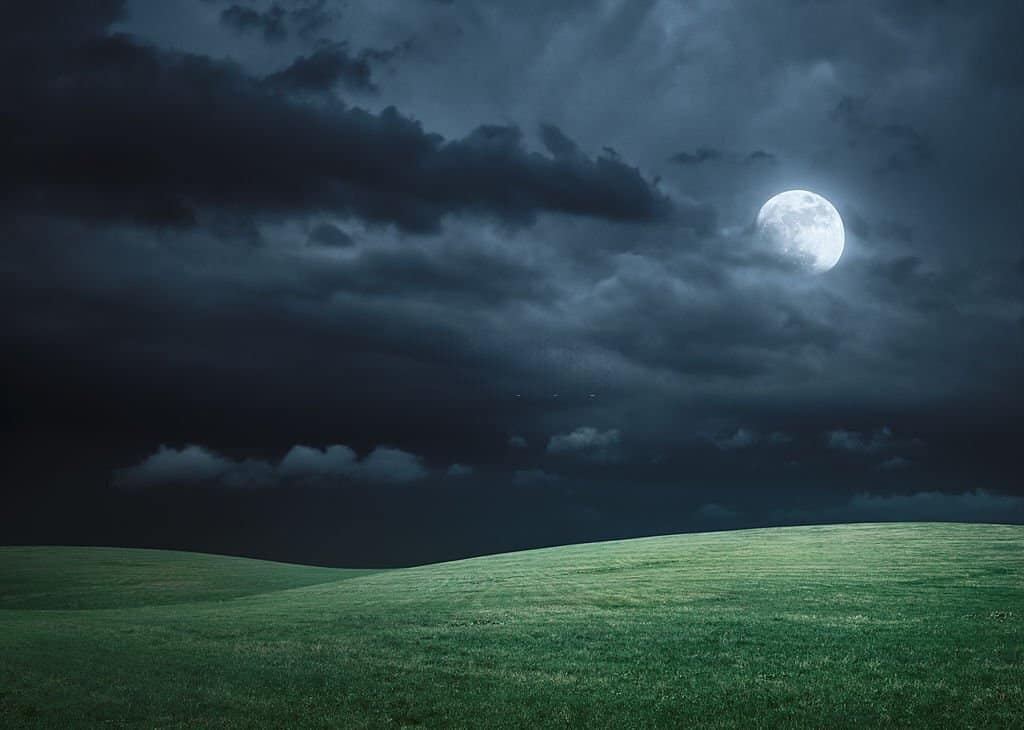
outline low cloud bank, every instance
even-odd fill
[[[738,428],[736,431],[725,435],[712,436],[710,439],[715,446],[720,450],[725,451],[733,451],[747,448],[754,445],[758,442],[759,438],[758,434],[746,428]]]
[[[180,449],[161,445],[158,450],[137,465],[114,470],[114,486],[131,489],[167,486],[202,486],[252,488],[277,486],[286,483],[317,484],[333,484],[349,481],[372,483],[403,483],[425,478],[429,473],[419,456],[390,446],[378,446],[361,459],[352,448],[344,445],[331,445],[321,449],[300,445],[293,446],[276,466],[264,460],[252,459],[234,460],[197,445],[187,445]]]
[[[617,428],[601,431],[593,427],[580,427],[569,433],[553,435],[550,439],[547,446],[547,454],[560,454],[575,453],[599,460],[610,460],[618,457],[617,448],[620,442],[620,432]]]

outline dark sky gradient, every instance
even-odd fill
[[[784,2],[435,2],[37,0],[8,4],[0,25],[0,333],[6,385],[1,541],[177,547],[339,565],[409,564],[542,545],[680,531],[815,522],[915,519],[1024,522],[1020,450],[1024,429],[1024,166],[1024,52],[1014,29],[1024,27],[1020,2],[948,3],[939,0]],[[846,252],[836,268],[818,277],[788,270],[767,256],[751,227],[762,202],[792,187],[813,190],[832,200],[846,222]]]

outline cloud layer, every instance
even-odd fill
[[[554,435],[548,440],[547,453],[552,454],[571,454],[576,453],[592,458],[603,459],[614,458],[620,443],[620,431],[616,429],[610,429],[602,431],[590,426],[582,426],[568,433]]]
[[[26,208],[45,202],[46,208],[96,218],[133,220],[155,225],[191,226],[206,209],[263,216],[295,216],[327,211],[416,232],[437,232],[448,214],[483,214],[511,223],[529,223],[539,212],[554,211],[613,220],[653,221],[671,215],[674,205],[629,165],[611,157],[550,157],[526,150],[518,126],[484,124],[459,139],[446,140],[390,106],[375,114],[332,97],[315,104],[297,103],[287,93],[297,90],[327,91],[339,82],[371,91],[367,60],[352,60],[342,46],[320,49],[261,81],[233,64],[195,55],[165,51],[125,35],[102,35],[85,23],[80,34],[54,54],[46,43],[18,48],[29,76],[10,91],[11,129],[24,130],[2,173],[8,189],[16,182],[19,195],[8,204]],[[259,22],[267,33],[276,33],[275,21],[234,5],[223,12],[237,28]],[[59,94],[46,92],[59,81]]]
[[[279,520],[311,525],[308,540],[330,550],[339,514],[363,516],[365,539],[412,550],[411,534],[490,548],[756,523],[797,508],[845,520],[855,494],[893,499],[922,494],[1021,497],[1017,452],[1024,409],[1024,272],[1019,223],[1022,153],[1015,141],[1024,119],[1018,46],[1007,34],[1022,24],[1021,4],[736,2],[416,2],[42,0],[11,3],[0,26],[0,151],[0,340],[8,390],[0,415],[11,437],[5,495],[40,541],[66,506],[69,536],[127,505],[181,505],[181,538],[217,532],[195,521],[245,503],[268,537]],[[819,278],[797,275],[767,255],[750,224],[765,199],[790,188],[813,189],[835,202],[846,224],[847,246],[839,266]],[[296,489],[108,489],[112,468],[122,485],[292,486]],[[384,509],[358,484],[414,483]],[[139,508],[122,529],[158,535],[168,520]],[[355,486],[305,490],[315,482]]]
[[[289,483],[318,486],[334,486],[353,482],[376,483],[401,483],[419,480],[427,476],[428,472],[418,456],[393,447],[379,446],[360,459],[354,450],[344,445],[331,445],[322,449],[301,445],[294,445],[275,467],[266,461],[252,459],[232,460],[198,445],[187,445],[180,449],[163,445],[154,453],[147,457],[139,465],[114,470],[114,485],[125,488],[204,486],[236,488],[277,486]],[[448,472],[460,475],[469,473],[463,465],[453,465]]]

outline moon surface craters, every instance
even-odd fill
[[[770,250],[784,260],[806,271],[820,274],[834,267],[843,253],[845,236],[842,220],[836,208],[825,198],[812,192],[801,190],[790,190],[774,196],[763,205],[758,214],[756,223],[757,231]]]

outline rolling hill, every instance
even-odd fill
[[[658,537],[534,550],[412,568],[376,571],[336,570],[198,554],[108,548],[0,547],[0,725],[11,727],[143,726],[156,727],[1021,727],[1024,720],[1024,526],[914,523],[782,528]]]

